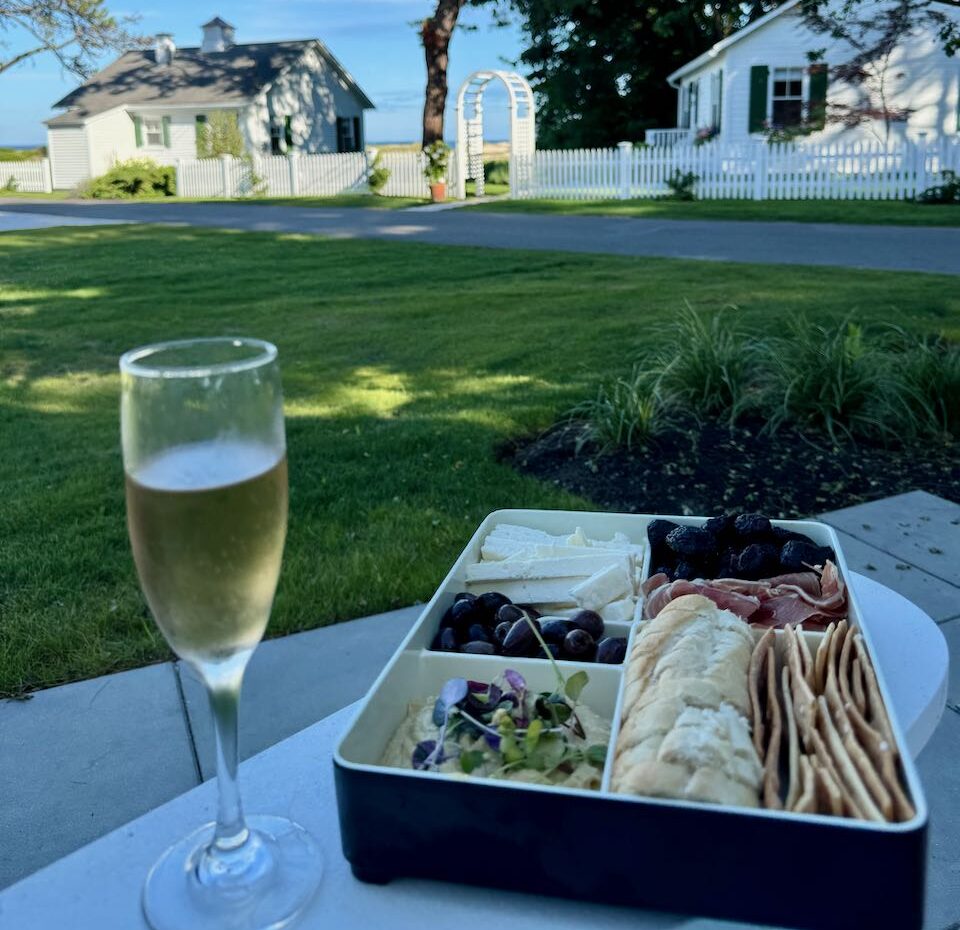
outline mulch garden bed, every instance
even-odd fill
[[[587,447],[576,453],[576,441],[580,428],[575,424],[561,424],[540,437],[515,442],[501,449],[501,457],[520,471],[554,483],[611,511],[689,514],[714,514],[724,509],[755,510],[783,518],[804,517],[917,489],[960,503],[960,442],[921,440],[899,449],[860,442],[838,445],[795,429],[772,435],[764,431],[762,421],[740,423],[736,427],[688,421],[653,439],[643,450],[617,451],[601,455]]]

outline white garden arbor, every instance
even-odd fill
[[[510,122],[509,182],[512,196],[517,196],[532,180],[535,145],[535,109],[532,91],[527,81],[517,73],[498,70],[475,71],[463,82],[458,93],[456,109],[457,118],[456,173],[457,197],[464,199],[466,192],[466,180],[475,179],[477,197],[484,194],[483,150],[483,94],[491,81],[499,80],[507,90]]]

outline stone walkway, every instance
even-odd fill
[[[306,233],[339,238],[369,238],[437,244],[679,258],[769,264],[825,265],[855,268],[960,274],[960,228],[943,228],[797,223],[642,219],[638,218],[480,212],[467,209],[422,210],[383,210],[362,208],[306,207],[235,203],[99,203],[87,201],[17,202],[0,200],[0,209],[14,213],[199,226],[253,231]]]
[[[180,663],[165,663],[35,693],[30,701],[0,701],[0,852],[0,888],[5,886],[191,788],[214,773],[211,722],[200,685]],[[912,493],[826,514],[823,519],[838,529],[850,568],[895,589],[919,605],[941,625],[953,657],[947,709],[939,728],[918,760],[931,812],[928,930],[955,930],[960,923],[960,536],[960,506],[921,492]],[[362,696],[421,610],[414,607],[266,642],[256,652],[247,675],[242,710],[241,745],[244,758],[254,754]]]

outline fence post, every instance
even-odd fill
[[[916,146],[917,156],[917,167],[916,178],[917,188],[914,193],[916,197],[930,186],[930,180],[927,168],[927,132],[918,132],[919,139]]]
[[[763,141],[758,141],[754,143],[756,147],[756,156],[754,160],[754,182],[753,199],[758,200],[766,199],[767,193],[767,143]]]
[[[226,154],[219,155],[221,166],[221,175],[222,197],[227,198],[232,197],[231,170],[232,157]]]
[[[183,173],[182,158],[177,157],[174,162],[174,189],[177,196],[186,196],[183,192]]]
[[[52,192],[52,180],[51,163],[48,157],[42,160],[42,167],[41,169],[42,177],[43,190],[46,194]]]
[[[625,141],[620,141],[617,146],[619,153],[618,178],[618,198],[622,200],[629,199],[631,191],[631,164],[633,148],[632,143]]]
[[[290,196],[294,197],[298,196],[300,191],[299,174],[300,173],[299,152],[295,151],[289,152],[288,161]]]

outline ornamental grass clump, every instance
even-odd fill
[[[707,315],[699,314],[686,302],[674,324],[667,333],[665,342],[671,348],[656,355],[654,364],[659,373],[659,385],[665,402],[670,406],[699,419],[718,418],[733,424],[751,404],[755,393],[753,382],[756,365],[757,350],[755,341],[731,321],[731,315],[737,312],[733,307]]]
[[[570,413],[569,417],[582,423],[576,446],[578,454],[586,445],[598,446],[601,453],[616,448],[623,448],[629,451],[641,446],[667,426],[665,405],[660,387],[658,371],[637,364],[628,376],[615,379],[600,385],[596,397],[577,406]]]
[[[763,345],[764,360],[761,366],[768,428],[774,432],[789,425],[824,433],[834,442],[863,438],[891,442],[907,440],[929,431],[930,416],[920,392],[907,376],[899,353],[892,352],[882,339],[868,338],[861,327],[847,320],[833,327],[812,324],[803,317],[792,321],[788,336],[768,340]]]
[[[917,416],[928,420],[929,432],[960,439],[960,345],[939,337],[931,339],[913,340],[913,345],[908,345],[904,354],[902,367],[904,376],[911,387]]]

